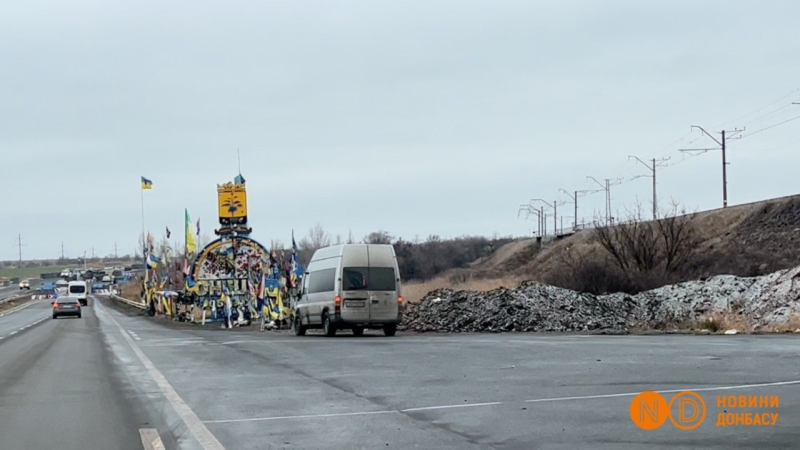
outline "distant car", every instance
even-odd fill
[[[107,275],[106,275],[102,277],[102,282],[105,283],[110,283],[111,281],[111,277]]]
[[[56,319],[61,316],[76,316],[81,319],[81,303],[76,297],[62,297],[55,299],[52,303],[53,305],[52,318]]]
[[[30,282],[27,280],[21,280],[19,284],[19,289],[21,290],[25,289],[30,290]]]

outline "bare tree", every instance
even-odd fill
[[[595,237],[615,265],[626,274],[643,273],[673,274],[680,270],[697,243],[694,222],[695,214],[686,214],[678,215],[679,206],[674,202],[670,211],[663,212],[660,219],[655,221],[644,219],[640,203],[633,211],[628,213],[627,219],[612,225],[607,223],[595,227],[593,231]]]
[[[349,244],[354,244],[355,242],[355,240],[351,229],[350,231],[349,229],[347,241],[346,243]]]
[[[662,212],[662,219],[658,220],[657,222],[663,246],[665,271],[669,273],[675,272],[679,270],[687,260],[695,248],[699,241],[694,221],[697,215],[696,212],[689,213],[676,202],[672,200],[670,210]]]
[[[367,244],[391,244],[394,239],[388,232],[383,230],[378,230],[380,231],[372,232],[366,236],[363,241]]]
[[[211,238],[210,237],[207,233],[203,233],[197,237],[197,243],[198,251],[203,248],[211,242]]]
[[[312,254],[314,250],[325,247],[330,246],[331,240],[329,235],[318,222],[314,227],[310,228],[306,236],[302,238],[298,245],[303,250],[310,251]]]

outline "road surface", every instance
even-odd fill
[[[300,338],[284,332],[267,332],[176,324],[126,315],[106,301],[93,299],[83,318],[51,320],[48,300],[0,318],[0,449],[46,448],[71,449],[143,449],[142,433],[160,438],[167,449],[371,449],[382,448],[459,449],[623,449],[662,448],[777,449],[794,448],[800,439],[800,341],[796,335],[764,336],[597,336],[510,334],[488,335],[428,335],[402,334],[389,339],[380,333],[329,338],[313,335]],[[696,429],[684,432],[668,422],[654,431],[641,430],[632,423],[629,410],[634,395],[645,390],[672,391],[663,394],[667,399],[684,389],[696,389],[707,405],[707,419]],[[717,413],[752,411],[717,409],[716,395],[779,398],[779,407],[756,412],[778,413],[776,425],[716,427]]]
[[[0,300],[22,293],[30,292],[25,290],[19,290],[19,283],[13,283],[8,286],[0,287]],[[30,291],[34,291],[40,288],[42,284],[43,284],[49,280],[44,280],[36,278],[34,279],[30,279]],[[55,282],[55,280],[51,280],[51,282]]]

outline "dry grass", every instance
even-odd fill
[[[30,301],[30,296],[26,296],[17,299],[0,304],[0,312],[8,310],[21,305]]]
[[[120,296],[129,300],[134,301],[141,301],[141,283],[137,281],[132,281],[122,285],[120,291]]]
[[[776,333],[797,332],[800,330],[800,314],[794,314],[788,321],[782,324],[774,325],[770,325],[759,329],[759,331],[766,332]]]
[[[739,333],[744,334],[749,334],[753,332],[752,320],[745,316],[738,314],[725,311],[716,311],[706,315],[693,326],[698,329],[705,329],[712,332],[724,332],[730,330],[735,330]]]
[[[431,291],[444,288],[456,290],[468,290],[482,292],[490,291],[501,287],[514,288],[519,286],[523,279],[511,277],[496,279],[469,279],[462,281],[454,282],[447,277],[438,277],[426,282],[411,282],[403,284],[402,291],[404,299],[408,302],[418,302]]]

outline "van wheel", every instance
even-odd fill
[[[306,327],[302,325],[302,318],[298,316],[294,318],[293,323],[293,327],[296,335],[299,336],[304,336],[306,333]]]
[[[323,315],[323,331],[326,336],[330,337],[335,336],[336,332],[336,330],[332,323],[331,324],[329,316],[326,312]]]
[[[364,332],[364,328],[362,327],[354,327],[352,330],[354,336],[362,336]]]
[[[388,325],[384,325],[383,330],[385,335],[388,336],[395,336],[397,327],[396,328],[396,324],[386,324]]]

